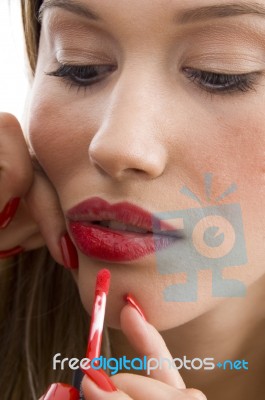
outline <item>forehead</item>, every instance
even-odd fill
[[[101,0],[100,2],[93,0],[45,0],[40,8],[40,18],[41,20],[45,10],[58,8],[63,9],[77,15],[98,21],[116,17],[122,15],[128,18],[148,19],[157,16],[163,20],[163,18],[171,20],[180,23],[188,23],[195,22],[199,20],[230,17],[235,17],[243,15],[249,15],[261,17],[265,17],[265,6],[264,1],[249,1],[205,0],[187,0],[183,1],[179,0],[111,0]]]

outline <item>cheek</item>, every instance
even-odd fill
[[[97,127],[97,121],[100,120],[101,112],[101,108],[94,104],[93,107],[77,101],[69,101],[68,97],[61,94],[65,92],[58,93],[53,89],[46,89],[49,95],[37,95],[42,91],[37,88],[33,90],[30,112],[30,117],[28,127],[28,135],[30,144],[42,167],[51,181],[57,189],[64,187],[66,180],[77,175],[77,171],[87,170],[88,164],[88,150],[89,144]]]
[[[193,140],[184,139],[181,148],[186,156],[179,163],[182,173],[186,175],[184,179],[185,186],[193,192],[202,203],[202,207],[234,204],[238,204],[241,208],[243,229],[236,231],[236,235],[242,236],[247,255],[247,263],[243,265],[238,261],[238,267],[235,261],[232,268],[226,267],[223,271],[223,276],[228,279],[237,279],[249,285],[264,274],[264,268],[265,250],[264,246],[265,230],[265,118],[261,108],[261,100],[258,108],[248,100],[248,104],[243,107],[234,107],[231,113],[225,112],[223,116],[209,118],[209,114],[194,115],[192,122],[193,130]],[[200,208],[200,204],[186,195],[185,209]],[[222,200],[217,200],[233,183],[237,184],[235,192],[226,195]],[[208,186],[204,180],[206,173],[212,173],[212,181],[208,181]],[[175,143],[175,159],[178,150]],[[215,110],[212,115],[219,115]],[[196,127],[196,135],[193,128]]]
[[[193,122],[197,127],[197,133],[193,140],[190,144],[186,143],[186,151],[187,155],[185,168],[188,171],[191,184],[202,200],[205,200],[205,186],[203,181],[205,173],[212,173],[213,177],[211,189],[211,200],[217,199],[232,183],[236,183],[237,189],[234,198],[241,201],[248,200],[250,206],[259,197],[261,202],[265,205],[265,161],[265,117],[253,107],[253,112],[245,108],[240,109],[234,108],[232,115],[225,113],[217,118],[209,118],[209,115],[202,115],[198,120]],[[219,115],[216,111],[213,115]]]

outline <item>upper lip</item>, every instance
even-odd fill
[[[156,217],[151,213],[138,206],[128,202],[122,202],[111,204],[99,197],[93,197],[78,204],[66,212],[66,216],[70,221],[87,222],[109,220],[121,222],[127,225],[132,225],[136,227],[141,228],[150,232],[173,236],[180,236],[180,229],[178,229],[167,222]]]

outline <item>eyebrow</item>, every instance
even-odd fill
[[[197,8],[192,8],[178,12],[174,20],[175,23],[184,24],[195,22],[204,21],[210,19],[215,19],[248,15],[254,15],[265,18],[265,6],[255,2],[253,3],[238,2],[236,3],[218,4],[210,6],[205,6]],[[98,14],[93,11],[92,9],[77,1],[71,0],[44,0],[44,2],[41,6],[38,15],[38,21],[41,23],[44,11],[51,8],[56,7],[61,8],[73,13],[92,20],[97,21],[101,20]]]
[[[211,19],[216,19],[220,18],[233,17],[247,15],[256,15],[261,17],[265,17],[265,7],[260,4],[256,3],[249,3],[239,2],[237,3],[229,3],[220,5],[206,6],[185,10],[178,14],[174,20],[178,23],[183,24]]]
[[[41,23],[43,16],[44,11],[51,8],[55,7],[64,9],[73,13],[84,17],[93,20],[97,21],[101,19],[96,13],[86,6],[81,3],[72,1],[73,0],[47,0],[49,1],[44,1],[44,3],[42,4],[38,13],[38,21]]]

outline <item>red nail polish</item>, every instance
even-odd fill
[[[78,257],[76,249],[72,242],[70,237],[68,233],[66,233],[66,234],[62,236],[60,242],[61,248],[64,264],[65,267],[71,269],[77,269],[78,267]]]
[[[14,216],[16,212],[20,202],[20,198],[13,198],[8,202],[0,213],[0,229],[2,229],[6,228],[11,221]]]
[[[18,246],[16,247],[14,247],[14,248],[2,251],[0,251],[0,259],[4,259],[18,254],[24,251],[24,249],[22,247]]]
[[[124,296],[124,300],[130,305],[138,311],[138,312],[145,321],[146,321],[146,318],[141,308],[137,302],[131,294],[127,294]]]
[[[44,400],[79,400],[79,393],[77,389],[67,384],[59,383],[52,383],[54,384],[50,385],[44,396]]]
[[[82,369],[82,370],[100,389],[104,391],[109,392],[117,391],[117,388],[116,388],[111,380],[105,372],[101,369],[98,370],[91,368],[87,369]]]

